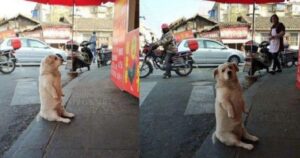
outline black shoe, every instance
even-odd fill
[[[283,70],[279,69],[275,72],[281,73],[282,71]]]
[[[275,71],[269,71],[270,74],[274,75],[275,73]]]
[[[167,79],[171,78],[171,75],[165,75],[164,74],[163,79]]]

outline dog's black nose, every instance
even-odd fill
[[[232,71],[228,71],[228,73],[227,71],[228,75],[232,75]]]

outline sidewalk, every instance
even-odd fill
[[[260,138],[260,142],[256,144],[253,151],[247,151],[243,149],[232,147],[228,147],[218,142],[214,145],[212,144],[211,135],[209,135],[193,157],[196,158],[300,158],[300,126],[299,122],[300,118],[300,90],[296,89],[295,85],[296,77],[296,68],[291,68],[289,69],[284,69],[281,74],[271,75],[267,75],[260,79],[251,87],[245,92],[245,97],[247,105],[251,110],[249,116],[245,116],[246,127],[249,131]]]
[[[138,100],[130,95],[121,91],[113,85],[110,79],[110,66],[105,68],[95,69],[89,72],[86,72],[70,82],[64,89],[65,96],[64,101],[67,107],[66,109],[76,115],[70,124],[66,124],[46,121],[41,118],[38,122],[36,118],[22,134],[14,144],[4,155],[5,158],[87,158],[114,158],[118,157],[127,158],[133,158],[138,157],[139,146],[138,133]]]

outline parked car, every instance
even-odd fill
[[[227,46],[220,42],[215,40],[204,38],[197,38],[198,43],[199,47],[198,50],[193,53],[192,58],[193,58],[194,64],[207,64],[212,65],[216,64],[221,64],[228,61],[230,62],[234,62],[238,64],[244,62],[245,57],[245,53],[241,51],[234,49],[228,48]],[[189,50],[188,46],[187,41],[191,39],[187,39],[182,41],[178,44],[178,51],[187,51]]]
[[[30,38],[20,37],[21,43],[21,48],[17,50],[15,55],[17,60],[17,63],[40,63],[42,59],[46,56],[50,54],[59,54],[66,62],[67,54],[65,51],[51,47],[49,45],[42,41],[38,39]],[[6,38],[0,45],[0,50],[7,50],[11,48],[11,42],[12,38]]]

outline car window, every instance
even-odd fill
[[[21,39],[21,47],[28,47],[28,43],[27,43],[26,39]],[[8,40],[7,45],[8,46],[13,46],[11,44],[11,40]]]
[[[203,40],[198,40],[198,44],[199,48],[205,48]],[[188,48],[188,43],[189,42],[185,41],[184,47]]]
[[[224,46],[216,42],[207,40],[208,41],[204,41],[206,42],[206,47],[210,49],[220,49],[224,48]]]
[[[205,48],[204,41],[202,40],[198,40],[199,49],[200,48]]]
[[[47,47],[45,44],[39,41],[35,40],[28,40],[28,42],[30,46],[30,47],[37,48],[43,48]]]

